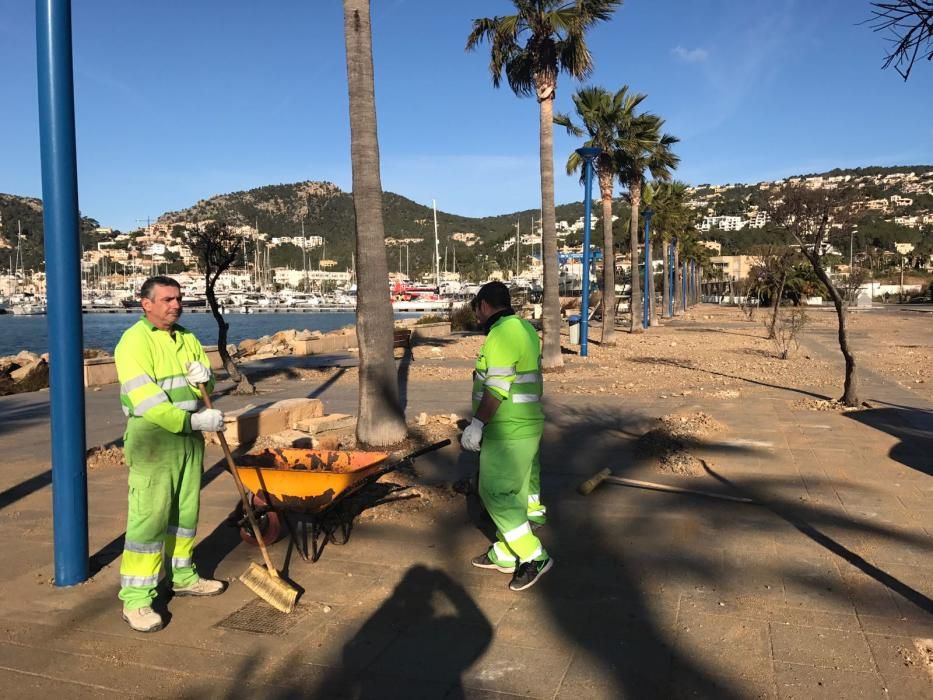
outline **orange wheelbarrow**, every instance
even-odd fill
[[[385,464],[388,453],[347,450],[314,450],[295,448],[267,449],[257,453],[248,453],[236,458],[237,471],[251,497],[259,528],[266,543],[270,544],[281,538],[283,522],[288,529],[296,548],[303,559],[308,560],[309,528],[310,524],[310,561],[318,561],[326,543],[341,545],[348,543],[355,512],[349,505],[349,498],[388,473],[410,464],[418,457],[450,444],[451,440],[446,439],[415,451],[390,464]],[[242,503],[237,510],[241,538],[248,543],[257,545],[257,539],[242,511]],[[304,544],[300,545],[297,536],[287,515],[287,511],[299,514],[304,532]]]

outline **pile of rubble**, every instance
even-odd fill
[[[676,412],[659,418],[660,426],[649,431],[639,438],[638,445],[639,452],[650,459],[655,460],[660,471],[690,476],[697,476],[704,473],[702,461],[690,452],[690,447],[702,441],[704,437],[723,431],[726,427],[704,412]]]
[[[258,339],[247,339],[240,342],[238,346],[231,346],[231,356],[237,359],[260,360],[274,357],[291,355],[295,353],[296,343],[324,338],[324,334],[320,331],[314,330],[297,330],[292,329],[280,331],[270,336],[264,336]],[[350,335],[355,334],[354,326],[348,326],[331,334]]]
[[[49,386],[48,354],[38,355],[28,351],[22,351],[16,355],[0,357],[0,396],[40,390]]]

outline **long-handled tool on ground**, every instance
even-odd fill
[[[685,488],[651,482],[630,479],[614,476],[609,468],[605,468],[578,486],[578,492],[582,495],[588,495],[604,481],[619,485],[673,493],[695,495],[740,503],[757,504],[753,499]]]
[[[238,579],[258,596],[280,611],[290,613],[294,608],[299,591],[280,576],[271,561],[253,510],[238,472],[223,432],[216,432],[217,436],[224,452],[228,468],[237,486],[244,509],[254,533],[265,563],[266,571],[253,561],[245,573]],[[204,383],[198,385],[203,400],[207,408],[212,408],[210,396]]]

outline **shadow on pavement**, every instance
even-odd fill
[[[442,571],[417,565],[409,569],[390,597],[363,625],[342,650],[342,669],[336,669],[310,697],[322,699],[384,697],[388,689],[384,676],[419,679],[438,684],[439,698],[464,698],[461,676],[484,652],[492,639],[492,626],[465,589]],[[387,632],[399,635],[387,648],[373,660],[371,642]],[[411,697],[419,696],[418,691],[413,688]]]
[[[856,421],[897,438],[900,442],[889,451],[889,458],[929,476],[933,476],[933,411],[899,406],[890,407],[847,412],[842,416]]]
[[[633,362],[651,365],[666,365],[731,379],[742,381],[760,386],[792,392],[822,400],[832,400],[827,396],[798,388],[773,384],[736,375],[716,371],[697,366],[688,361],[649,356],[632,358]]]

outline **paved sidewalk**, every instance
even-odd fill
[[[252,594],[234,579],[258,556],[225,521],[237,498],[230,478],[214,468],[205,480],[197,560],[203,573],[232,581],[229,591],[217,598],[170,600],[168,627],[154,635],[135,634],[121,621],[116,592],[126,501],[125,470],[99,469],[88,474],[93,579],[68,590],[53,587],[46,394],[1,398],[0,532],[5,554],[0,580],[0,681],[8,696],[128,697],[499,698],[933,698],[933,679],[923,661],[923,645],[933,642],[933,407],[875,374],[863,373],[862,396],[875,408],[848,414],[799,408],[808,388],[750,386],[735,398],[548,395],[549,422],[542,451],[550,525],[538,531],[557,564],[539,585],[520,595],[508,591],[508,576],[473,569],[468,560],[487,546],[464,498],[412,519],[373,518],[358,523],[347,546],[327,546],[319,562],[306,565],[281,541],[272,556],[304,590],[298,610],[271,634],[248,633],[223,624],[230,615],[258,607]],[[674,409],[707,412],[728,429],[690,447],[710,471],[696,478],[660,473],[636,451],[636,439]],[[618,475],[755,498],[757,506],[604,484],[586,498],[575,493],[578,482],[607,465]],[[407,387],[407,413],[468,413],[469,375],[458,382],[416,382]],[[222,408],[293,396],[318,395],[329,412],[355,412],[353,387],[286,380],[261,398],[220,398]],[[89,446],[118,439],[123,425],[114,387],[87,393]],[[426,479],[453,480],[476,470],[476,459],[452,446],[416,464]],[[807,351],[833,355],[832,336],[810,338]],[[684,321],[659,331],[676,335]],[[221,455],[212,449],[207,467]]]

